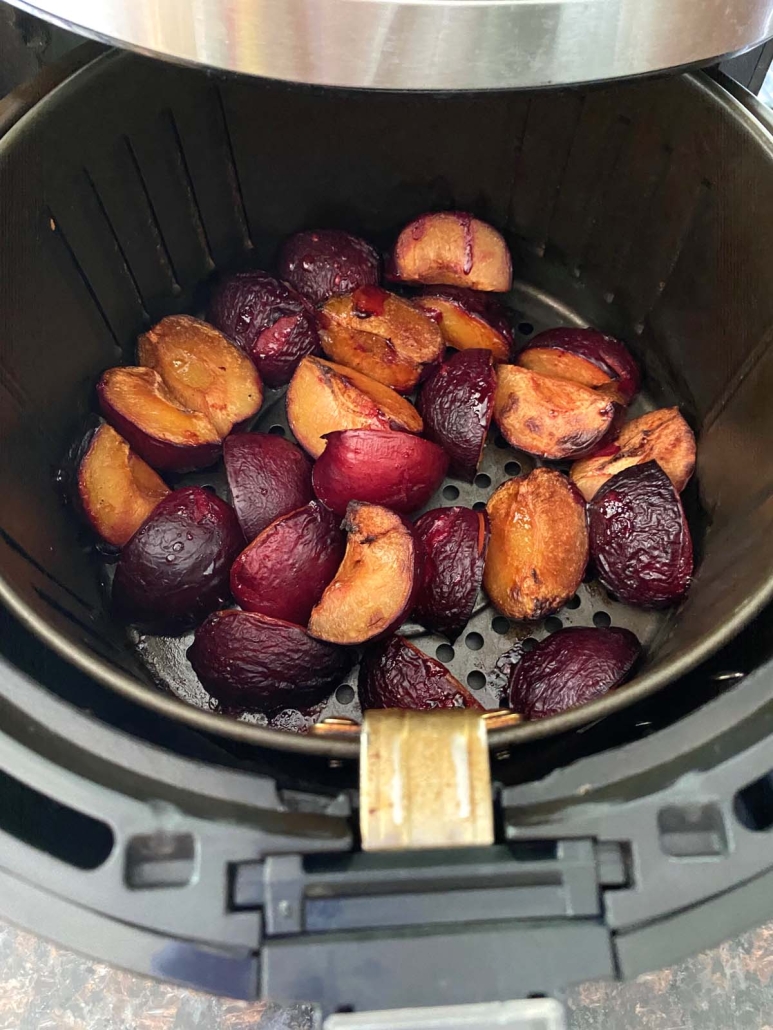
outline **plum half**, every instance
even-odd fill
[[[236,559],[231,569],[230,582],[233,596],[243,609],[261,613],[270,617],[305,626],[314,607],[338,569],[345,551],[345,539],[334,514],[316,500],[303,507],[280,517],[261,532]]]
[[[234,433],[228,436],[223,444],[224,463],[233,505],[246,540],[251,541],[274,520],[307,504],[313,497],[311,481],[311,464],[307,457],[295,444],[278,436],[256,432],[252,433]]]
[[[213,290],[208,311],[208,320],[231,339],[251,357],[266,384],[275,387],[286,384],[303,357],[320,350],[313,308],[308,300],[285,283],[260,270],[235,272],[222,278]]]
[[[445,345],[440,329],[432,318],[408,301],[376,286],[364,286],[350,293],[330,298],[323,306],[318,314],[321,346],[327,357],[341,365],[352,368],[402,393],[411,392],[429,370],[441,360]]]
[[[421,516],[414,524],[421,564],[420,584],[412,616],[428,629],[444,635],[453,642],[462,631],[471,617],[482,581],[489,538],[489,521],[487,513],[460,506],[434,509]]]
[[[613,441],[603,448],[603,454],[578,461],[572,466],[570,477],[588,502],[606,481],[623,469],[652,460],[656,461],[672,482],[677,492],[681,493],[693,474],[696,458],[696,444],[693,432],[676,407],[650,412],[627,423]]]
[[[497,385],[494,407],[494,417],[503,436],[512,447],[546,459],[557,460],[583,456],[592,452],[609,430],[618,408],[614,401],[579,383],[537,373],[515,365],[500,365],[497,369]]]
[[[422,419],[412,404],[390,388],[356,371],[316,357],[307,357],[299,365],[288,388],[286,400],[288,422],[295,437],[303,448],[314,458],[318,458],[325,448],[327,435],[336,431],[350,429],[389,429],[420,433],[423,427]]]
[[[233,509],[210,491],[200,487],[187,487],[171,492],[161,501],[123,549],[116,568],[112,591],[113,604],[119,618],[157,633],[182,632],[219,607],[230,597],[229,576],[232,563],[244,546],[244,539]]]
[[[450,457],[451,469],[454,474],[470,482],[474,479],[481,459],[488,431],[495,408],[497,381],[490,350],[464,350],[455,353],[432,375],[420,392],[419,406],[427,437],[442,446]]]
[[[491,351],[493,360],[498,363],[511,361],[513,342],[513,329],[505,306],[490,294],[461,287],[447,286],[428,288],[413,299],[414,304],[422,308],[437,322],[446,344],[458,350],[483,349]]]
[[[639,368],[622,341],[590,328],[561,328],[547,330],[534,336],[520,353],[518,361],[521,366],[544,375],[571,380],[589,387],[610,386],[621,403],[628,404],[639,389],[641,381]]]
[[[417,548],[411,528],[399,515],[381,506],[352,501],[348,508],[344,525],[347,535],[346,551],[341,565],[312,612],[308,626],[309,633],[316,638],[343,645],[356,645],[387,635],[403,621],[412,608],[417,585]]]
[[[492,292],[507,292],[512,286],[512,264],[509,251],[502,235],[490,225],[464,212],[442,212],[421,215],[401,231],[394,248],[389,276],[395,280],[430,285],[447,285]]]
[[[537,468],[527,476],[508,480],[490,498],[487,506],[491,533],[484,571],[484,587],[495,608],[514,620],[538,620],[556,611],[570,599],[580,585],[588,561],[589,545],[584,502],[580,494],[562,474],[552,469]]]
[[[660,608],[676,603],[687,593],[693,569],[693,552],[691,536],[680,498],[667,475],[654,460],[626,468],[612,476],[596,493],[588,506],[590,552],[601,584],[625,603],[646,608]]]
[[[633,633],[624,628],[564,628],[550,635],[531,651],[523,655],[510,671],[508,687],[508,704],[529,720],[549,717],[600,698],[625,681],[642,651],[639,642]]]
[[[336,228],[298,232],[286,240],[280,251],[278,270],[281,278],[314,304],[320,304],[332,296],[347,293],[360,287],[379,284],[380,260],[377,251],[361,238]]]
[[[368,649],[359,669],[358,691],[362,710],[396,708],[419,710],[459,708],[483,709],[482,704],[448,670],[443,664],[427,656],[408,640],[399,636],[393,636],[389,640]]]
[[[315,494],[329,508],[343,517],[351,500],[380,505],[405,514],[414,512],[424,506],[442,483],[448,467],[448,457],[439,445],[411,434],[384,430],[347,430],[328,434],[326,449],[314,465],[312,481]]]
[[[103,423],[90,436],[78,468],[77,479],[78,505],[83,515],[97,535],[110,544],[120,548],[128,541],[161,500],[171,492],[163,480],[132,450],[127,442],[109,425]]]
[[[323,700],[351,667],[353,657],[347,650],[311,638],[302,627],[256,613],[234,610],[214,612],[197,630],[187,656],[196,674],[209,694],[228,707],[271,712],[290,707],[307,706]]]

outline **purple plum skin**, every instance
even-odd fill
[[[332,296],[348,293],[362,286],[377,285],[380,277],[380,259],[375,249],[364,240],[341,230],[328,229],[299,232],[287,239],[281,250],[278,266],[280,276],[296,290],[314,304],[321,304]]]
[[[398,636],[394,636],[368,650],[360,665],[358,691],[362,710],[392,708],[423,710],[458,708],[482,709],[480,702],[439,662],[427,656],[408,640]]]
[[[600,368],[616,382],[619,391],[626,401],[630,401],[639,390],[641,383],[641,373],[631,354],[621,341],[591,328],[558,327],[544,331],[532,337],[520,353],[532,348],[553,348],[567,351],[585,359]]]

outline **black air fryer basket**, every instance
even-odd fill
[[[230,994],[319,1003],[325,1011],[502,1000],[559,993],[569,982],[656,967],[770,915],[768,830],[773,821],[768,602],[773,592],[773,408],[773,299],[765,227],[773,208],[773,122],[741,87],[703,74],[544,93],[437,95],[327,91],[223,77],[112,52],[82,66],[27,111],[8,107],[0,147],[0,596],[9,610],[0,623],[0,913],[55,939],[133,969]],[[513,253],[517,279],[510,297],[522,340],[546,325],[594,325],[627,340],[646,373],[642,408],[678,404],[699,434],[697,478],[688,496],[700,564],[688,601],[676,614],[627,610],[589,583],[558,617],[563,625],[628,625],[647,644],[648,660],[631,686],[560,717],[489,732],[498,844],[490,848],[379,855],[357,848],[357,737],[304,735],[214,713],[183,658],[188,641],[130,636],[106,611],[100,560],[57,492],[54,471],[93,405],[93,386],[104,368],[132,361],[137,334],[167,313],[199,310],[214,271],[248,265],[271,268],[281,239],[301,228],[339,225],[387,247],[400,227],[424,210],[467,209],[503,230]],[[468,629],[477,640],[443,652],[451,670],[474,687],[519,633],[482,603]],[[491,441],[476,485],[446,481],[435,504],[480,503],[527,458]],[[266,403],[259,427],[288,434],[281,395]],[[338,689],[325,714],[359,717],[351,690]],[[556,628],[556,618],[533,628],[537,640]],[[421,645],[433,654],[444,640],[425,634]]]

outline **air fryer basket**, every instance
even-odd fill
[[[724,87],[702,76],[547,93],[438,96],[320,91],[214,77],[125,54],[108,54],[75,75],[16,125],[0,142],[0,185],[4,231],[0,244],[0,475],[0,598],[49,645],[109,687],[200,727],[254,743],[337,756],[356,756],[356,740],[297,736],[182,703],[153,679],[153,643],[143,642],[145,658],[105,610],[98,557],[57,494],[53,472],[93,404],[93,385],[103,368],[132,360],[135,337],[149,323],[173,311],[196,310],[212,272],[246,263],[270,267],[282,237],[302,227],[332,225],[353,229],[386,248],[398,227],[423,210],[452,207],[471,210],[504,230],[514,254],[517,281],[511,301],[525,324],[595,324],[628,340],[646,371],[646,404],[679,404],[699,432],[698,486],[691,497],[700,565],[689,599],[675,616],[633,614],[586,588],[579,608],[560,613],[566,623],[586,623],[602,607],[616,624],[629,625],[649,641],[649,658],[634,684],[591,705],[553,719],[491,734],[495,747],[581,725],[670,685],[728,639],[767,601],[773,589],[770,553],[773,414],[769,406],[773,359],[768,347],[773,315],[766,234],[759,232],[773,208],[773,138]],[[519,635],[542,635],[552,627],[512,628],[497,641],[490,609],[479,624],[487,662]],[[487,460],[493,488],[506,472],[493,443]],[[460,642],[457,671],[479,668]],[[166,670],[180,667],[180,652],[166,655]]]

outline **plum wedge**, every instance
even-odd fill
[[[280,277],[315,304],[320,304],[332,296],[347,293],[359,287],[378,284],[380,269],[379,254],[365,240],[341,230],[324,229],[298,232],[285,241],[281,249],[278,266]]]
[[[349,506],[344,524],[347,535],[345,556],[333,580],[312,612],[308,626],[309,633],[316,638],[343,645],[361,644],[386,635],[392,631],[406,618],[412,607],[417,585],[417,549],[411,528],[399,515],[383,507],[354,501]]]
[[[628,404],[640,387],[641,377],[637,364],[623,343],[619,340],[593,329],[565,328],[554,328],[535,335],[519,355],[518,364],[541,374],[570,380],[589,387],[609,387],[622,404]]]
[[[411,434],[384,430],[347,430],[326,434],[327,447],[314,466],[312,480],[315,494],[325,505],[340,516],[344,515],[350,501],[361,501],[384,506],[401,513],[412,513],[424,506],[442,483],[448,467],[448,458],[441,446]]]
[[[484,572],[484,587],[495,608],[514,620],[538,620],[560,609],[579,587],[588,561],[588,533],[583,499],[567,478],[555,470],[538,468],[527,476],[508,480],[491,497],[487,506],[491,532]]]
[[[513,330],[505,306],[490,294],[461,287],[447,286],[428,288],[412,300],[414,304],[426,311],[437,323],[447,345],[458,350],[479,349],[490,350],[495,364],[511,360],[513,344]]]
[[[431,285],[451,285],[482,291],[507,292],[512,286],[512,261],[506,244],[500,233],[488,224],[464,212],[441,212],[421,215],[402,230],[394,247],[390,277],[400,281]]]
[[[360,665],[358,691],[363,710],[393,708],[424,710],[459,708],[483,709],[481,703],[439,662],[427,656],[408,640],[399,636],[393,636],[388,640],[369,649]]]

